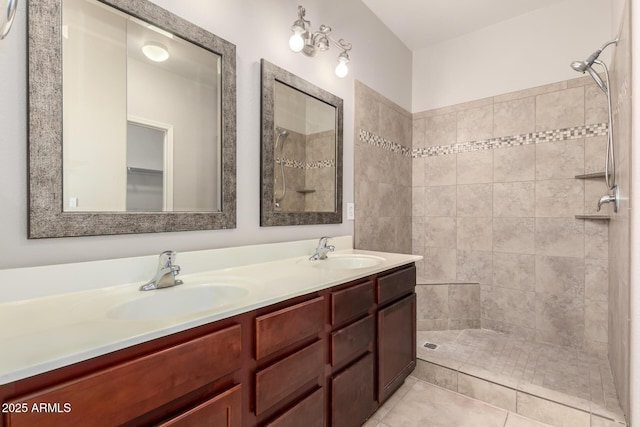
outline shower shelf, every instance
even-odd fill
[[[317,192],[316,191],[315,189],[306,189],[302,188],[304,189],[297,189],[296,191],[299,193],[305,194]]]
[[[581,179],[600,178],[604,178],[605,176],[605,172],[594,172],[596,173],[592,173],[577,175],[574,177],[577,179]]]
[[[579,219],[596,220],[609,220],[612,218],[608,215],[575,215],[575,219]]]

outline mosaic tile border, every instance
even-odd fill
[[[583,126],[522,134],[467,142],[454,144],[421,148],[417,148],[412,151],[412,158],[428,157],[493,149],[513,147],[534,144],[553,142],[607,135],[608,123],[600,123]]]
[[[529,133],[453,144],[411,149],[370,132],[363,129],[359,129],[359,138],[362,142],[403,156],[415,158],[438,156],[477,151],[504,148],[534,144],[561,141],[607,135],[608,123],[603,123],[582,126]]]
[[[329,159],[321,160],[310,162],[302,162],[297,160],[289,159],[285,158],[285,159],[276,158],[274,163],[278,164],[284,163],[285,167],[301,169],[307,170],[310,169],[318,169],[335,167],[335,159]]]
[[[359,140],[367,144],[381,148],[388,151],[402,155],[408,157],[412,157],[412,149],[397,143],[384,138],[366,130],[360,128],[359,133]]]

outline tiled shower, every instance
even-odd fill
[[[437,331],[485,329],[521,339],[529,347],[538,342],[547,352],[559,345],[559,353],[584,359],[588,378],[590,367],[605,361],[606,371],[595,386],[614,383],[621,408],[628,414],[629,278],[629,227],[628,204],[615,216],[607,205],[597,213],[596,202],[606,191],[603,177],[589,177],[590,173],[603,172],[607,125],[606,97],[588,76],[431,110],[409,113],[363,84],[356,81],[355,142],[356,248],[408,252],[425,256],[418,266],[418,331]],[[630,111],[630,45],[623,41],[617,46],[612,67],[615,133],[619,181],[629,194]],[[590,402],[585,411],[620,422],[618,404]],[[607,400],[603,396],[587,386],[585,399]],[[552,369],[538,383],[553,384]],[[628,10],[624,20],[622,38],[628,30]],[[604,408],[604,415],[590,406]]]

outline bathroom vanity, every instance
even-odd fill
[[[76,362],[0,385],[2,408],[2,426],[115,425],[214,426],[359,426],[396,390],[416,366],[415,330],[416,308],[414,255],[380,254],[394,259],[390,269],[383,263],[372,269],[364,267],[342,270],[340,255],[336,254],[336,270],[308,266],[307,260],[279,261],[283,265],[291,263],[291,273],[278,273],[284,289],[295,285],[299,272],[309,268],[330,285],[296,295],[288,292],[281,300],[211,321],[202,321],[195,326]],[[345,282],[335,282],[339,276],[350,277]],[[122,328],[135,324],[123,320]],[[264,266],[255,271],[270,271]],[[265,282],[271,280],[265,272]]]

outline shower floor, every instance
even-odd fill
[[[417,331],[417,353],[418,363],[413,375],[421,379],[546,423],[554,425],[624,425],[625,420],[617,398],[609,363],[606,357],[570,348],[528,341],[516,336],[483,329],[467,329],[440,331]],[[425,348],[425,343],[438,345],[435,349]]]

